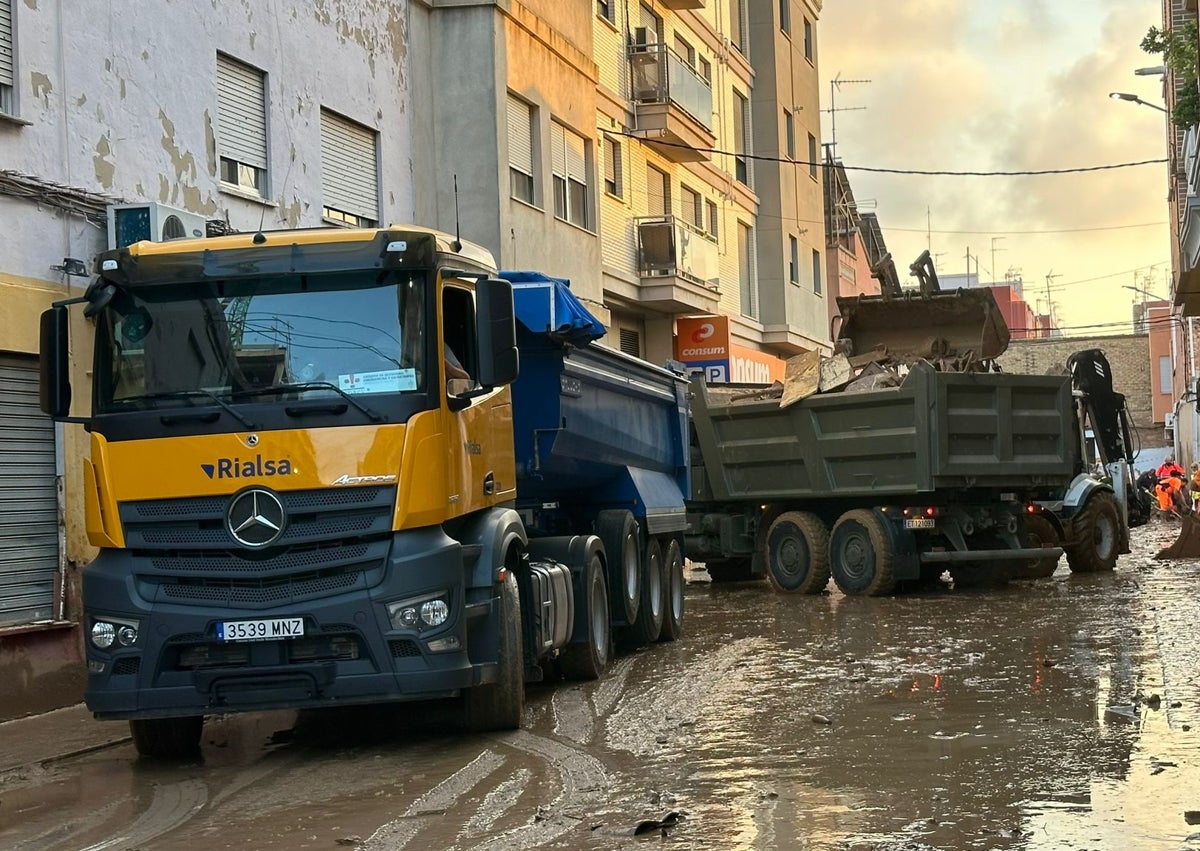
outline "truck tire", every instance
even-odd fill
[[[882,596],[891,592],[896,584],[893,574],[892,556],[889,538],[881,520],[870,510],[857,509],[846,512],[836,523],[830,537],[830,565],[833,578],[839,589],[846,595],[865,596]]]
[[[705,562],[705,568],[714,584],[748,581],[753,579],[752,568],[752,560],[749,556],[740,558],[722,559],[715,559]]]
[[[560,658],[560,666],[563,673],[568,679],[593,680],[600,678],[606,670],[611,658],[611,621],[608,592],[601,560],[598,554],[593,553],[589,558],[575,598],[577,619],[584,619],[587,626],[586,640],[569,644],[564,648]]]
[[[522,637],[520,604],[515,575],[510,571],[499,589],[498,636],[498,670],[496,682],[464,689],[462,697],[464,727],[475,732],[519,728],[524,706],[524,650]]]
[[[1023,526],[1020,538],[1023,547],[1033,548],[1045,545],[1058,546],[1059,536],[1054,524],[1044,517],[1037,514],[1026,514],[1023,518]],[[1041,579],[1050,577],[1057,568],[1059,560],[1057,556],[1048,556],[1043,558],[1031,560],[1014,569],[1012,579]]]
[[[649,538],[644,552],[640,602],[636,620],[633,625],[621,629],[622,642],[633,647],[641,647],[657,640],[662,630],[666,597],[663,566],[663,555],[660,543],[656,538]]]
[[[766,535],[766,551],[764,560],[767,566],[768,579],[775,590],[782,593],[819,594],[827,585],[831,574],[829,562],[829,534],[823,522],[816,516],[808,512],[789,511],[779,515],[771,524]]]
[[[677,540],[664,538],[665,543],[663,567],[664,571],[666,600],[662,626],[658,639],[665,642],[677,640],[682,634],[684,614],[684,590],[685,586],[684,571],[684,562],[681,549]]]
[[[1087,501],[1084,506],[1071,521],[1065,549],[1070,570],[1077,573],[1090,573],[1113,570],[1119,554],[1119,545],[1121,538],[1121,522],[1116,502],[1112,494],[1106,491],[1096,491]]]
[[[604,544],[608,570],[608,581],[613,619],[628,625],[636,623],[642,591],[641,584],[642,571],[640,567],[638,525],[632,513],[626,510],[605,510],[598,513],[595,532]]]
[[[199,753],[204,716],[186,716],[188,717],[135,719],[129,721],[130,732],[138,754],[144,758],[158,760],[180,760],[195,756]]]

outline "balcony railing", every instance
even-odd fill
[[[1189,196],[1200,196],[1200,132],[1194,124],[1186,130],[1184,136],[1184,160],[1187,183],[1187,191]]]
[[[631,45],[629,54],[632,67],[632,98],[638,104],[673,103],[684,110],[707,130],[712,131],[713,101],[711,85],[686,62],[679,57],[664,44]]]
[[[639,271],[644,276],[678,276],[687,278],[715,291],[719,284],[719,258],[717,244],[677,217],[670,216],[636,218],[639,252]]]

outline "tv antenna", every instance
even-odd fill
[[[840,90],[842,85],[857,84],[864,84],[873,82],[869,79],[842,79],[840,70],[830,82],[830,107],[821,111],[831,115],[831,132],[830,159],[836,158],[836,147],[837,143],[836,130],[836,114],[841,111],[855,111],[866,110],[864,106],[837,108],[836,103],[836,93]]]

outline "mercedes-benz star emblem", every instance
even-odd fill
[[[230,501],[226,517],[226,525],[233,538],[242,545],[251,548],[263,548],[273,543],[282,535],[286,522],[285,512],[280,498],[271,491],[260,488],[251,488],[238,494]]]

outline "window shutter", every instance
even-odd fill
[[[14,80],[14,42],[11,0],[0,0],[0,85],[13,86]]]
[[[375,132],[322,109],[321,118],[321,160],[324,206],[378,221],[378,202],[376,136]]]
[[[262,169],[267,169],[265,80],[262,73],[241,63],[224,56],[217,56],[217,71],[218,111],[221,155],[240,163]]]
[[[667,200],[665,190],[666,174],[651,166],[647,166],[647,208],[649,215],[667,216]]]
[[[585,152],[586,148],[585,141],[582,137],[570,131],[564,131],[565,141],[566,175],[568,179],[587,185],[586,164]]]
[[[556,176],[565,178],[567,174],[566,165],[565,137],[564,128],[556,123],[551,123],[550,130],[550,140],[552,159],[552,173]]]
[[[532,134],[532,114],[529,105],[509,94],[507,108],[508,124],[509,160],[511,167],[533,177]]]

